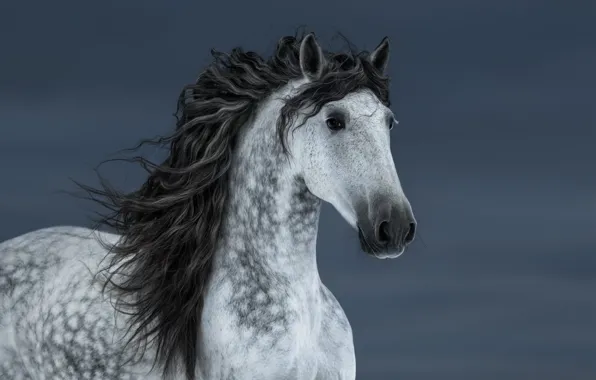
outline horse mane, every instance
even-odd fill
[[[228,179],[239,131],[259,103],[292,80],[302,77],[299,61],[300,44],[304,36],[288,36],[280,39],[274,54],[267,61],[256,53],[236,48],[228,54],[212,50],[213,61],[194,83],[183,87],[177,103],[175,130],[169,135],[141,141],[132,151],[146,144],[167,148],[170,155],[159,165],[141,157],[118,159],[137,163],[148,172],[148,179],[138,190],[127,193],[117,191],[98,174],[101,183],[99,189],[75,183],[86,192],[88,198],[107,209],[98,222],[98,227],[107,227],[122,236],[117,243],[107,246],[110,252],[104,291],[109,286],[117,301],[114,306],[131,317],[128,343],[144,350],[149,342],[155,342],[156,354],[154,363],[163,366],[163,376],[168,376],[177,365],[182,365],[188,380],[194,380],[204,295],[212,270],[213,257],[217,247],[229,192]],[[324,52],[327,62],[320,80],[304,85],[297,96],[286,101],[277,123],[277,130],[285,152],[288,128],[300,110],[313,105],[311,116],[317,113],[322,106],[361,88],[368,88],[385,104],[389,105],[388,78],[376,70],[368,60],[368,51],[356,53],[350,48],[348,53]]]

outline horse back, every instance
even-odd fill
[[[90,271],[94,270],[105,255],[106,251],[97,239],[98,233],[108,240],[114,240],[115,235],[98,232],[85,228],[77,227],[60,226],[41,229],[30,232],[0,243],[0,296],[2,301],[0,307],[3,313],[9,313],[11,309],[30,302],[35,293],[46,292],[58,286],[61,281],[67,281],[69,277],[79,275],[81,267],[87,267]]]

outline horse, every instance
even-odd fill
[[[194,83],[184,86],[178,99],[174,132],[138,143],[164,147],[168,156],[159,164],[140,157],[128,158],[147,170],[147,180],[134,192],[119,192],[102,178],[99,188],[79,184],[85,197],[108,208],[93,227],[55,226],[26,233],[0,243],[0,379],[72,379],[301,380],[356,379],[356,362],[351,325],[338,301],[320,279],[316,259],[316,242],[321,204],[328,201],[357,233],[362,252],[377,259],[398,258],[415,237],[416,222],[412,208],[402,189],[390,148],[390,131],[397,122],[389,107],[389,41],[386,36],[373,51],[330,52],[321,48],[313,33],[281,38],[269,59],[237,47],[228,54],[212,50],[213,61]]]

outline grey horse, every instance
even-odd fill
[[[141,158],[133,158],[148,171],[148,179],[137,191],[122,194],[103,181],[99,189],[81,185],[87,197],[108,208],[99,225],[91,229],[61,226],[29,232],[0,244],[0,379],[69,379],[306,380],[355,379],[356,371],[352,330],[341,305],[320,280],[316,259],[316,241],[321,201],[330,202],[358,234],[363,252],[380,259],[398,257],[415,237],[416,220],[400,183],[390,149],[390,131],[397,122],[389,107],[389,79],[386,73],[390,45],[386,37],[373,52],[334,53],[322,50],[312,33],[301,37],[283,37],[269,60],[238,48],[227,54],[213,51],[214,61],[193,84],[184,87],[178,100],[177,127],[170,135],[141,142],[167,148],[169,155],[158,165]],[[99,231],[108,226],[114,233]]]

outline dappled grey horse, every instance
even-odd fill
[[[386,37],[372,53],[333,53],[322,50],[311,33],[303,37],[283,37],[271,59],[265,60],[255,53],[236,49],[229,54],[214,52],[214,61],[194,84],[184,87],[178,102],[177,127],[171,135],[141,142],[167,148],[168,157],[159,165],[140,158],[128,159],[141,164],[149,173],[147,181],[134,193],[120,193],[103,180],[99,189],[83,186],[86,196],[108,208],[96,228],[54,227],[31,232],[0,244],[0,379],[200,379],[209,380],[354,379],[356,374],[352,329],[339,303],[321,281],[316,264],[316,239],[321,201],[330,202],[358,234],[363,251],[377,258],[397,258],[414,238],[416,225],[411,207],[401,187],[390,149],[390,132],[396,120],[389,108],[387,67],[390,46]],[[102,226],[116,233],[99,232]]]

